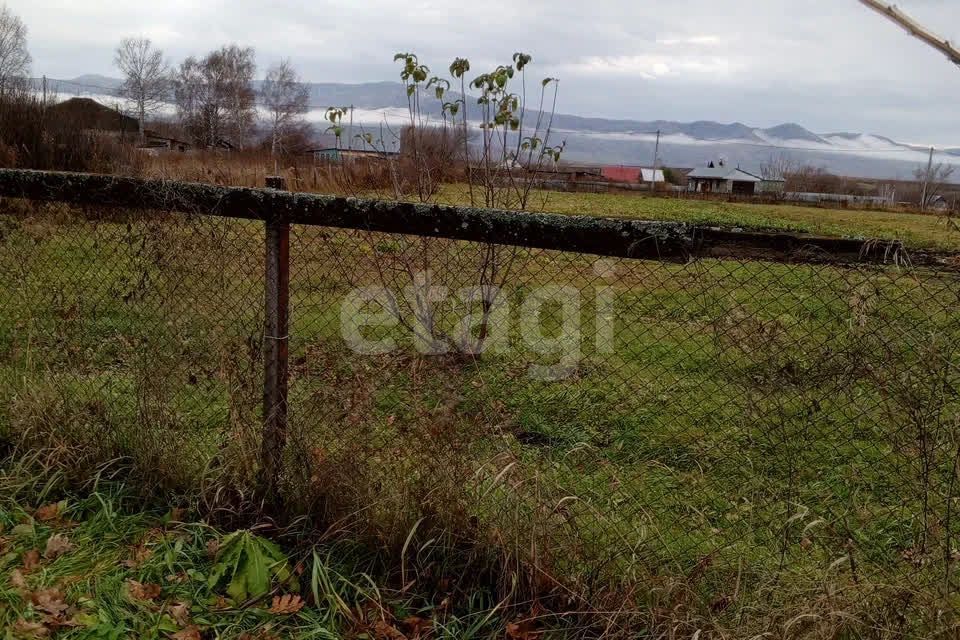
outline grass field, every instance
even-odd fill
[[[600,194],[552,192],[536,192],[533,197],[534,208],[556,213],[618,217],[653,220],[666,220],[730,226],[797,231],[826,235],[865,238],[900,239],[913,248],[952,250],[960,249],[960,232],[954,231],[944,216],[879,211],[821,208],[783,204],[758,204],[651,197],[632,194]],[[445,187],[438,199],[449,204],[460,204],[466,201],[466,187],[458,185]]]
[[[316,639],[426,637],[463,640],[503,637],[508,624],[542,631],[545,621],[518,617],[509,622],[478,592],[467,598],[454,587],[432,596],[392,589],[374,556],[350,544],[311,544],[296,531],[286,532],[284,549],[263,537],[268,531],[225,533],[201,521],[184,509],[144,504],[143,494],[119,481],[123,467],[105,464],[99,477],[77,490],[59,472],[38,465],[38,455],[8,457],[0,462],[0,523],[4,528],[3,555],[0,559],[0,626],[5,637],[25,640],[54,637],[80,639],[196,640],[215,637],[227,640]]]
[[[399,291],[411,285],[411,264],[430,272],[432,285],[458,289],[475,283],[485,251],[475,245],[296,227],[291,245],[291,437],[283,485],[291,509],[378,545],[394,558],[437,553],[441,541],[498,550],[505,577],[500,594],[576,595],[564,604],[620,611],[629,623],[742,636],[770,632],[827,636],[931,633],[955,622],[935,612],[957,605],[952,555],[960,529],[951,513],[956,500],[957,344],[960,332],[960,287],[953,273],[707,260],[687,265],[592,258],[559,253],[502,250],[494,260],[508,277],[502,297],[513,309],[504,334],[511,348],[479,358],[415,355],[401,326],[385,331],[401,348],[381,355],[361,355],[345,348],[340,303],[353,287],[382,284]],[[250,486],[259,455],[262,226],[253,223],[162,217],[90,222],[56,209],[3,218],[0,273],[10,285],[0,293],[0,420],[6,434],[32,443],[67,442],[76,465],[126,456],[141,477],[175,491]],[[544,284],[562,284],[579,293],[579,358],[554,382],[531,376],[530,364],[557,365],[557,355],[537,348],[564,334],[558,308],[546,307],[537,324],[542,343],[523,342],[523,301]],[[551,194],[547,209],[667,218],[710,216],[714,202],[695,212],[655,213],[675,201],[625,197]],[[858,212],[867,222],[844,221],[851,233],[933,237],[935,218]],[[737,207],[722,221],[740,225],[753,215],[788,225],[788,212]],[[611,353],[596,346],[607,316],[597,310],[606,294],[613,295]],[[204,497],[213,511],[241,508],[242,495],[222,489]],[[431,311],[439,329],[453,330],[462,308],[440,303]]]

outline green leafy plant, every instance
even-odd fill
[[[291,569],[288,559],[278,546],[270,541],[245,530],[235,532],[225,537],[220,545],[214,566],[208,579],[208,588],[215,589],[225,584],[227,595],[237,603],[265,596],[270,592],[273,584],[281,585],[289,591],[298,591],[299,584]]]

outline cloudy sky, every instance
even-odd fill
[[[444,69],[455,55],[469,57],[475,70],[509,61],[513,51],[524,50],[534,55],[533,74],[562,78],[559,111],[581,115],[643,119],[738,121],[764,127],[792,120],[818,132],[857,131],[880,133],[903,141],[960,147],[960,68],[854,0],[505,0],[454,3],[429,0],[308,0],[162,0],[154,3],[119,0],[5,0],[28,23],[35,75],[68,78],[87,73],[113,75],[112,50],[122,37],[145,34],[163,48],[173,62],[230,41],[256,47],[261,68],[289,56],[306,79],[314,81],[359,82],[396,79],[393,52],[414,51],[436,70]],[[960,0],[900,0],[897,5],[954,42],[960,42]]]

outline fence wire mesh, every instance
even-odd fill
[[[617,625],[712,624],[745,636],[766,632],[836,630],[875,636],[932,636],[952,628],[957,605],[958,520],[960,275],[949,269],[700,258],[679,264],[294,224],[290,235],[289,427],[279,484],[285,508],[338,531],[358,531],[397,553],[415,539],[423,556],[443,546],[492,550],[524,593],[551,594],[572,607],[617,611]],[[92,465],[123,456],[146,478],[173,488],[215,486],[205,497],[212,511],[235,511],[255,487],[263,422],[264,222],[199,215],[83,211],[59,205],[18,206],[8,201],[0,224],[0,419],[7,436],[61,449],[62,455]]]

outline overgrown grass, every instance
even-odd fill
[[[432,269],[436,284],[455,289],[475,283],[481,251],[473,245],[297,227],[292,243],[291,437],[282,484],[289,512],[307,514],[315,526],[377,548],[404,573],[414,549],[425,567],[455,552],[494,557],[496,601],[538,599],[555,611],[592,609],[611,613],[608,633],[645,628],[690,635],[701,629],[732,636],[791,632],[822,636],[923,634],[955,623],[937,613],[955,604],[952,551],[959,532],[951,517],[957,452],[956,339],[960,334],[957,280],[952,273],[709,260],[679,265],[525,251],[500,255],[512,274],[504,294],[515,310],[540,284],[570,285],[582,295],[581,358],[566,378],[550,382],[529,376],[529,365],[556,363],[523,342],[516,313],[506,328],[513,348],[477,359],[416,355],[400,327],[389,331],[401,348],[385,355],[363,356],[346,349],[340,332],[340,303],[354,285],[409,286],[411,265]],[[160,216],[91,222],[62,211],[58,216],[12,216],[2,243],[0,270],[10,286],[0,293],[0,427],[26,444],[65,443],[64,466],[91,470],[105,459],[126,458],[138,483],[193,495],[214,518],[243,511],[258,467],[261,388],[262,227],[255,223]],[[615,293],[614,351],[597,349],[596,295],[603,286]],[[454,308],[437,311],[440,326],[453,327]],[[554,336],[557,320],[547,311],[542,330]]]
[[[311,544],[295,530],[283,532],[269,527],[227,534],[197,519],[190,509],[162,507],[160,501],[144,503],[142,495],[121,481],[125,470],[120,463],[105,464],[82,487],[72,488],[61,474],[40,464],[43,458],[36,453],[0,460],[0,525],[4,534],[0,573],[0,625],[5,638],[152,639],[192,640],[201,638],[246,639],[369,638],[373,640],[396,640],[400,638],[474,639],[503,637],[508,624],[544,631],[544,622],[521,615],[510,623],[489,596],[478,590],[466,593],[459,589],[455,576],[444,576],[446,590],[424,594],[408,583],[406,591],[390,587],[390,578],[370,552],[347,543]],[[285,542],[283,550],[263,537],[271,535]],[[245,584],[241,599],[236,585]]]

